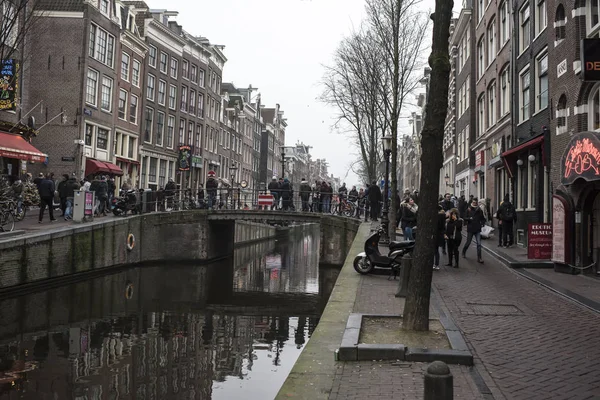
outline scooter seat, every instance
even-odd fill
[[[389,247],[390,251],[404,249],[412,247],[414,247],[415,243],[415,241],[407,241],[393,242],[394,241],[390,242]]]

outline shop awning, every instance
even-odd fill
[[[116,157],[116,161],[129,164],[138,165],[140,164],[140,162],[135,160],[125,159],[127,158]]]
[[[540,135],[506,151],[502,154],[502,158],[507,169],[511,177],[513,176],[513,169],[516,165],[516,160],[519,154],[523,152],[532,148],[541,146],[544,140],[544,135]],[[543,146],[542,148],[542,154],[543,152]]]
[[[3,157],[12,158],[35,162],[44,162],[48,156],[41,152],[28,142],[20,135],[0,132],[0,156]]]
[[[87,176],[105,173],[105,174],[121,176],[123,175],[123,171],[119,167],[114,164],[108,162],[104,162],[89,158],[86,161],[86,170],[85,175]]]

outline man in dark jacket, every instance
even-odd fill
[[[299,195],[301,200],[302,207],[302,211],[304,212],[308,212],[309,210],[309,200],[311,193],[311,187],[308,182],[303,178],[302,178],[300,186],[300,191]]]
[[[65,205],[64,220],[68,220],[72,218],[72,214],[74,197],[74,191],[80,189],[80,186],[75,177],[76,176],[72,176],[64,185],[64,190],[66,198]]]
[[[382,196],[381,191],[377,185],[377,181],[373,181],[369,188],[368,198],[369,202],[370,210],[370,216],[372,221],[377,221],[379,214],[379,205],[382,200]]]
[[[468,203],[467,202],[464,195],[461,195],[459,199],[458,204],[459,218],[464,218],[466,211],[468,207]]]
[[[280,197],[280,184],[277,179],[277,177],[273,176],[272,181],[268,184],[268,189],[273,197],[273,203],[271,207],[271,211],[272,210],[278,206]]]
[[[465,221],[467,224],[467,239],[462,251],[463,258],[466,258],[466,252],[470,245],[473,238],[475,238],[477,249],[477,257],[479,263],[483,263],[481,247],[481,231],[486,222],[486,218],[482,209],[478,202],[477,198],[473,198],[471,204],[466,212]]]
[[[55,185],[53,181],[47,177],[39,181],[38,189],[40,197],[40,203],[39,222],[41,225],[43,218],[44,212],[47,206],[49,208],[49,212],[50,222],[55,221],[53,210],[53,201],[55,190]]]
[[[280,187],[280,192],[282,200],[282,207],[284,211],[285,211],[289,210],[291,203],[292,194],[292,190],[291,185],[288,179],[286,177]]]
[[[208,171],[208,177],[206,183],[206,191],[208,199],[208,207],[209,209],[213,208],[216,204],[217,193],[218,183],[216,179],[216,171]]]
[[[65,216],[66,204],[67,193],[66,192],[66,184],[69,179],[69,178],[68,174],[63,174],[62,177],[63,179],[59,182],[57,186],[57,190],[59,194],[60,202],[60,207],[62,212],[62,216]]]
[[[513,225],[517,218],[516,211],[514,205],[510,202],[510,198],[508,194],[506,194],[497,214],[502,230],[502,236],[500,244],[506,247],[510,247],[514,244]]]
[[[451,195],[450,193],[446,193],[444,197],[444,199],[441,203],[441,205],[443,209],[444,212],[449,212],[453,207],[454,209],[454,204],[451,199]]]

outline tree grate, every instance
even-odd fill
[[[496,304],[474,303],[466,303],[469,307],[474,315],[486,316],[490,316],[521,315],[525,313],[514,305],[510,304]]]

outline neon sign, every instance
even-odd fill
[[[594,132],[583,132],[572,139],[564,152],[562,162],[563,169],[562,180],[562,184],[572,184],[576,179],[581,178],[588,181],[600,179],[600,141]]]

